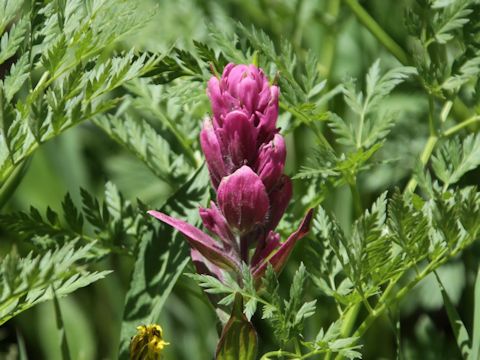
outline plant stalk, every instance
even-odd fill
[[[390,36],[370,15],[358,2],[357,0],[344,0],[346,4],[361,22],[384,47],[404,65],[411,65],[412,61],[406,51],[397,43]],[[456,117],[462,120],[470,116],[470,112],[468,108],[460,99],[456,98],[453,102],[453,108],[452,110]]]
[[[407,54],[383,29],[368,13],[358,2],[357,0],[344,0],[347,5],[357,17],[362,24],[393,54],[401,63],[406,65],[410,63],[409,58]]]
[[[425,145],[422,153],[420,157],[420,162],[424,167],[427,163],[439,138],[435,135],[430,135]],[[416,188],[417,184],[416,178],[412,177],[408,183],[406,187],[405,191],[412,192],[414,192]]]
[[[353,181],[355,182],[349,183],[350,191],[351,189],[352,199],[353,203],[355,212],[355,218],[359,218],[362,214],[363,212],[363,208],[361,199],[356,179]]]
[[[69,360],[71,359],[68,342],[65,329],[62,315],[59,302],[54,289],[52,286],[53,295],[54,293],[53,300],[54,307],[56,322],[57,329],[60,334],[60,346],[61,350],[62,360]]]
[[[480,122],[480,115],[475,115],[464,121],[446,130],[443,134],[445,136],[450,136],[461,130],[466,127],[478,122]]]
[[[13,194],[23,178],[28,168],[30,163],[30,159],[27,159],[22,162],[20,166],[17,166],[11,175],[6,179],[5,183],[0,186],[0,208],[1,210]]]

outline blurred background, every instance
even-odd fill
[[[348,8],[338,0],[137,0],[139,7],[150,20],[136,33],[123,40],[121,50],[133,48],[162,53],[167,52],[173,45],[186,50],[193,49],[193,40],[200,40],[209,44],[210,32],[231,33],[237,21],[263,29],[277,45],[284,37],[290,41],[299,60],[310,50],[320,59],[320,72],[331,90],[347,77],[356,77],[361,86],[368,68],[379,57],[384,68],[399,66],[398,62],[358,21]],[[92,124],[85,122],[42,146],[33,156],[26,175],[3,211],[27,210],[31,205],[44,211],[47,206],[60,211],[62,198],[68,191],[78,205],[81,187],[101,197],[107,180],[116,184],[125,197],[133,201],[137,198],[153,207],[160,205],[174,190],[161,181],[141,162]],[[124,300],[133,266],[133,258],[120,255],[113,255],[95,266],[99,269],[114,269],[113,274],[60,300],[73,359],[116,359]],[[414,163],[428,135],[427,115],[428,103],[423,91],[410,82],[400,86],[390,97],[385,106],[399,119],[373,167],[361,175],[359,182],[362,199],[367,207],[382,191],[405,186]],[[172,344],[166,348],[166,359],[211,359],[218,338],[216,317],[206,298],[191,279],[182,275],[163,309],[160,323],[164,330],[165,339]],[[401,314],[402,353],[404,359],[455,359],[460,357],[448,323],[440,293],[433,279],[427,278],[403,302],[399,310]],[[25,343],[29,359],[43,359],[56,360],[61,358],[52,302],[46,302],[23,313],[0,328],[0,358],[15,359],[17,338]],[[141,98],[149,104],[150,110],[143,113],[153,126],[160,126],[158,113],[164,114],[178,123],[198,157],[198,134],[203,117],[210,112],[204,83],[196,82],[194,95],[186,107],[170,101],[163,95],[175,90],[175,83],[157,86],[156,92]],[[466,252],[440,269],[440,275],[467,328],[472,325],[472,286],[480,255],[478,242]],[[403,19],[412,1],[362,0],[362,5],[399,44],[407,47],[407,34]],[[380,319],[365,338],[364,359],[391,359],[396,357],[396,345],[390,323]],[[315,146],[314,134],[308,127],[300,125],[287,133],[288,162],[286,171],[290,176],[296,173]],[[339,188],[325,194],[323,206],[334,214],[347,232],[352,221],[352,202],[348,188]],[[306,333],[312,335],[335,319],[334,304],[310,284],[309,298],[318,298],[317,314],[308,320]],[[304,180],[296,180],[294,197],[289,216],[298,220],[313,190]],[[287,284],[301,261],[308,262],[308,253],[313,240],[306,238],[297,247],[280,281]],[[275,349],[272,333],[266,324],[254,318],[266,351]],[[7,252],[15,242],[15,236],[0,229],[0,251]],[[345,115],[345,105],[340,95],[330,101],[324,109]],[[478,184],[479,170],[467,174],[464,183]],[[282,113],[279,124],[288,124],[290,115]],[[325,137],[331,138],[329,131],[325,129]]]

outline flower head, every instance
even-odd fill
[[[154,324],[150,325],[142,325],[137,327],[137,334],[132,339],[130,345],[130,356],[131,360],[157,360],[161,359],[163,350],[169,343],[164,341],[163,336],[163,331],[160,325]]]
[[[236,65],[231,63],[226,66],[220,79],[213,77],[209,80],[207,92],[212,104],[212,108],[215,127],[222,127],[227,116],[232,110],[236,110],[244,112],[255,127],[259,129],[258,140],[260,143],[270,140],[275,129],[278,112],[278,99],[279,91],[277,85],[270,85],[268,80],[262,70],[253,65]]]
[[[239,65],[229,64],[225,68],[221,78],[212,77],[209,82],[207,92],[211,101],[213,116],[205,120],[200,136],[200,143],[205,156],[212,183],[217,193],[216,203],[212,202],[210,208],[200,208],[200,214],[204,227],[209,231],[210,235],[187,223],[156,211],[148,212],[153,216],[177,229],[186,237],[192,248],[191,255],[198,272],[211,274],[222,280],[224,271],[240,272],[242,262],[248,264],[255,279],[261,278],[269,262],[277,272],[281,271],[296,242],[308,232],[313,212],[308,212],[298,229],[282,243],[275,229],[286,210],[292,195],[292,186],[290,178],[283,174],[286,157],[285,141],[276,128],[278,112],[278,87],[270,84],[262,70],[252,65]]]
[[[276,125],[278,113],[278,86],[270,85],[263,71],[252,65],[240,65],[228,64],[225,69],[221,78],[212,77],[209,82],[207,92],[212,104],[213,117],[206,119],[200,136],[201,144],[211,176],[212,183],[216,189],[222,178],[232,173],[244,165],[254,167],[260,152],[274,137],[278,132]]]

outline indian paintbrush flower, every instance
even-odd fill
[[[279,90],[276,85],[270,85],[268,80],[262,70],[253,65],[236,65],[231,63],[226,66],[220,79],[213,77],[209,80],[208,84],[207,93],[211,101],[213,116],[213,123],[216,128],[222,128],[229,113],[233,111],[239,111],[244,113],[252,124],[258,129],[257,140],[259,144],[270,140],[276,129],[276,123],[278,115],[278,100]]]
[[[279,89],[276,85],[271,85],[262,70],[252,65],[241,65],[227,64],[221,78],[212,77],[208,83],[207,93],[211,101],[213,116],[205,120],[200,135],[201,146],[205,156],[212,184],[217,193],[216,203],[212,201],[210,208],[200,208],[200,216],[205,227],[216,239],[186,222],[155,211],[148,212],[153,216],[179,230],[190,243],[192,259],[198,272],[210,274],[222,280],[224,271],[240,272],[242,263],[248,264],[254,278],[258,280],[263,274],[270,263],[277,272],[281,271],[296,242],[308,232],[313,212],[308,212],[298,229],[284,242],[280,242],[280,235],[274,231],[285,211],[292,196],[292,186],[290,178],[283,174],[286,157],[285,141],[276,127]]]

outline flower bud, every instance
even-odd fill
[[[264,97],[269,100],[264,107],[259,107],[259,110],[256,111],[256,116],[258,120],[258,124],[259,134],[258,139],[259,143],[263,143],[269,141],[273,134],[277,133],[276,124],[278,116],[279,104],[278,102],[279,90],[277,86],[271,86],[269,90],[269,96]]]
[[[282,136],[276,133],[274,137],[269,143],[262,145],[259,152],[255,166],[256,172],[262,180],[267,190],[267,192],[272,189],[279,180],[283,172],[286,158],[286,151],[285,142]]]
[[[269,208],[269,200],[263,183],[256,173],[248,166],[243,166],[231,175],[224,178],[220,184],[218,189],[217,200],[220,208],[230,226],[236,229],[241,233],[245,233],[251,230],[255,225],[263,223]]]
[[[230,111],[239,110],[243,111],[252,122],[253,126],[257,127],[259,131],[259,135],[257,145],[270,140],[276,131],[276,122],[278,115],[278,87],[274,85],[270,85],[267,78],[262,70],[253,65],[237,65],[229,63],[225,68],[221,78],[212,77],[208,82],[207,93],[211,101],[215,127],[223,127],[224,120]]]
[[[151,325],[142,325],[137,327],[137,334],[132,339],[130,345],[130,360],[158,360],[162,358],[164,348],[170,344],[163,340],[163,331],[159,324],[153,324]]]
[[[270,213],[268,218],[268,222],[266,227],[269,231],[275,229],[281,219],[287,208],[289,203],[292,196],[293,189],[292,188],[292,183],[289,177],[285,175],[282,175],[279,181],[276,185],[274,189],[269,193]]]
[[[212,183],[215,188],[217,188],[222,178],[227,175],[223,157],[219,141],[213,127],[210,119],[206,119],[202,130],[200,134],[200,139],[202,150],[205,156]]]
[[[256,142],[258,131],[252,124],[247,115],[241,111],[232,111],[225,116],[223,127],[217,131],[221,139],[224,158],[226,161],[227,170],[231,173],[243,165],[253,163],[257,154]]]
[[[210,231],[219,237],[223,244],[224,249],[227,251],[232,251],[239,252],[238,245],[234,236],[230,230],[227,221],[214,202],[212,200],[211,204],[211,208],[200,208],[199,213],[202,220],[204,226]]]

